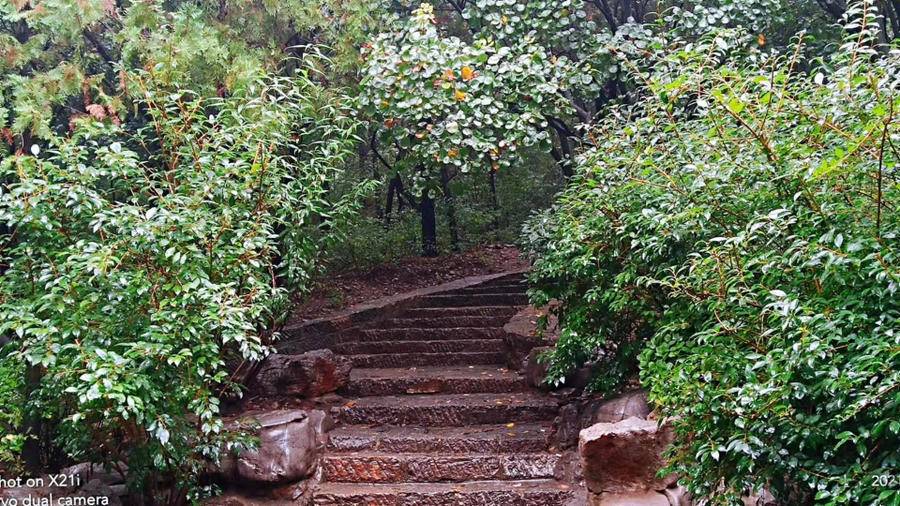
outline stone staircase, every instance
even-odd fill
[[[518,505],[551,506],[568,504],[574,494],[571,486],[555,479],[563,457],[551,450],[548,439],[559,405],[553,398],[529,388],[520,375],[505,368],[503,325],[527,302],[524,282],[518,274],[495,279],[480,285],[421,297],[413,308],[342,334],[332,350],[350,357],[354,365],[349,384],[343,393],[350,400],[338,410],[339,427],[333,430],[322,464],[323,477],[312,499],[315,505],[417,506],[513,506]]]

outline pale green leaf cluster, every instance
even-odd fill
[[[424,3],[402,32],[383,34],[376,40],[367,56],[361,104],[372,116],[381,120],[385,137],[394,141],[407,153],[407,162],[434,170],[442,164],[456,166],[463,170],[497,170],[510,165],[522,148],[548,142],[544,111],[566,108],[561,95],[558,61],[527,37],[512,45],[500,44],[491,39],[479,39],[469,44],[458,38],[442,36],[435,25],[431,6]]]

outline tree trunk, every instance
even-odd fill
[[[451,247],[452,251],[456,252],[460,252],[459,236],[455,210],[455,199],[451,192],[449,183],[450,179],[449,173],[446,167],[442,167],[441,174],[441,179],[444,201],[446,205],[446,210],[450,235]]]
[[[425,257],[433,257],[438,256],[437,243],[435,206],[434,200],[429,194],[427,190],[423,190],[420,205],[422,236],[422,255]]]
[[[496,170],[490,170],[490,188],[493,211],[492,226],[495,233],[495,237],[499,238],[500,220],[500,207],[496,184]]]
[[[25,440],[22,451],[22,458],[28,472],[34,475],[38,475],[44,470],[43,447],[46,441],[40,414],[34,412],[30,409],[26,409],[24,414],[23,427],[23,433],[28,436]],[[26,368],[25,377],[24,392],[26,400],[31,398],[40,387],[42,372],[40,365],[30,365]]]
[[[399,174],[390,180],[387,192],[384,214],[384,224],[386,227],[390,225],[391,215],[394,205],[394,199],[395,193],[399,191],[398,185],[399,181]]]

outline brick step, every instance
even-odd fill
[[[326,455],[322,461],[323,477],[329,482],[377,483],[423,482],[427,483],[444,482],[457,482],[483,480],[515,480],[553,478],[555,469],[560,459],[560,455],[549,453],[527,454],[478,454],[452,455],[379,453],[362,452],[336,455]]]
[[[519,309],[514,306],[502,306],[467,306],[455,307],[433,308],[412,308],[405,311],[401,316],[405,318],[422,318],[445,317],[468,316],[489,316],[510,318],[517,313]]]
[[[376,323],[374,327],[381,328],[469,328],[474,327],[478,328],[503,327],[508,321],[510,317],[502,316],[451,316],[449,317],[434,317],[416,318],[404,317],[382,320]]]
[[[370,369],[353,369],[349,383],[345,390],[344,395],[357,397],[392,395],[437,393],[491,393],[520,392],[528,389],[527,385],[519,374],[502,368],[481,365],[477,366],[404,368]],[[464,342],[479,342],[477,341],[460,341]]]
[[[527,296],[523,294],[489,293],[482,294],[456,294],[434,295],[422,297],[416,307],[430,308],[441,307],[482,306],[494,306],[498,305],[519,306],[523,306],[528,304]]]
[[[574,497],[575,492],[571,486],[551,480],[525,480],[521,481],[490,481],[455,483],[362,484],[324,483],[319,485],[313,497],[313,503],[318,506],[563,506]]]
[[[550,397],[531,393],[484,393],[482,394],[450,394],[364,397],[343,406],[338,410],[338,419],[347,424],[356,424],[440,426],[456,426],[498,424],[545,421],[552,420],[558,413],[558,403]]]
[[[502,349],[489,352],[412,353],[378,354],[366,354],[348,355],[354,368],[386,368],[409,367],[437,366],[472,365],[488,365],[492,364],[499,365],[506,363],[506,356]]]
[[[502,339],[508,333],[501,328],[481,328],[473,327],[451,328],[437,328],[439,329],[410,327],[408,328],[374,329],[359,330],[352,332],[346,332],[339,336],[338,342],[360,342],[397,341],[439,340]]]
[[[328,450],[333,453],[348,452],[377,452],[458,454],[475,453],[484,454],[520,452],[525,453],[537,453],[546,451],[549,445],[548,439],[552,429],[552,424],[548,422],[499,425],[482,425],[458,427],[407,427],[385,426],[380,427],[358,426],[345,426],[334,429],[329,434]]]

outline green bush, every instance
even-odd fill
[[[0,469],[7,468],[17,472],[21,464],[19,458],[24,440],[23,436],[16,429],[21,425],[24,402],[22,381],[24,377],[24,371],[20,363],[6,356],[2,347],[0,347],[0,404],[4,407],[0,414]]]
[[[672,421],[677,435],[669,466],[693,494],[714,504],[739,504],[740,494],[767,488],[786,504],[898,504],[900,496],[895,480],[900,464],[900,241],[898,165],[900,161],[900,50],[873,46],[878,24],[868,2],[850,7],[847,42],[827,61],[802,61],[800,46],[786,55],[754,53],[731,56],[728,41],[741,39],[730,32],[714,34],[697,43],[676,45],[643,78],[648,93],[634,105],[618,107],[593,136],[599,144],[582,157],[579,174],[552,211],[532,218],[523,240],[538,257],[532,277],[535,302],[559,298],[564,332],[550,358],[552,380],[560,381],[574,366],[599,361],[597,386],[610,390],[640,363],[640,377],[660,412]]]
[[[295,78],[257,78],[223,98],[208,98],[162,85],[152,71],[125,74],[139,121],[121,127],[85,119],[72,135],[32,147],[31,154],[6,157],[0,166],[4,183],[0,196],[0,219],[13,233],[3,237],[5,274],[0,279],[0,333],[15,335],[16,352],[9,358],[40,370],[40,383],[30,395],[29,409],[55,427],[56,443],[70,459],[128,463],[131,486],[158,505],[167,493],[172,501],[198,496],[197,478],[209,459],[216,459],[222,446],[246,443],[240,435],[227,432],[220,418],[220,398],[238,391],[232,365],[264,357],[288,307],[289,291],[305,289],[317,265],[319,247],[355,207],[356,192],[336,200],[327,189],[353,150],[355,123],[340,96],[327,95],[302,73]]]

